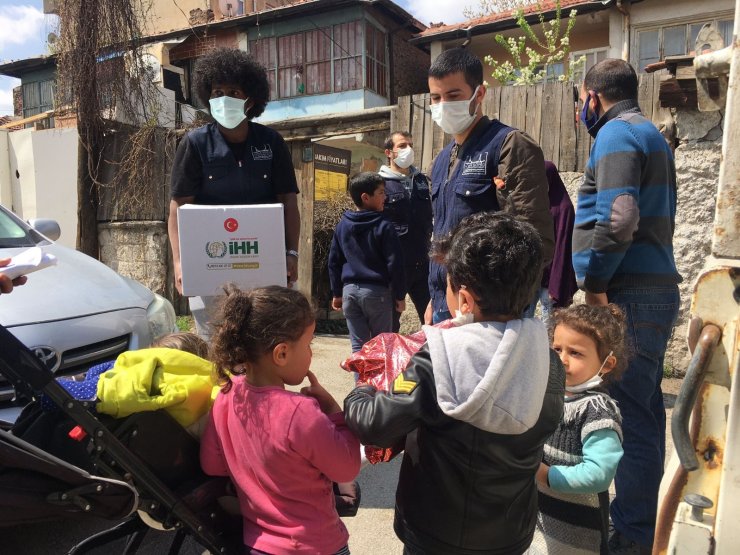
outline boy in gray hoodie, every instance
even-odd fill
[[[345,419],[362,443],[388,448],[405,437],[405,449],[396,496],[395,532],[405,545],[405,554],[447,555],[516,554],[525,552],[532,540],[537,514],[537,490],[534,479],[547,437],[556,429],[563,409],[564,371],[558,356],[550,349],[546,330],[540,320],[519,318],[531,298],[540,276],[542,245],[535,228],[506,214],[485,212],[466,217],[450,236],[434,243],[434,255],[448,270],[447,302],[460,325],[445,330],[424,325],[427,342],[385,393],[368,386],[357,387],[345,400]]]

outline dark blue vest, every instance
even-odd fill
[[[278,202],[274,191],[272,173],[274,150],[273,131],[263,126],[250,122],[247,141],[241,146],[243,150],[238,160],[231,148],[213,123],[191,131],[188,136],[191,144],[196,148],[202,162],[202,188],[195,197],[195,204],[260,204]]]
[[[406,189],[403,180],[385,177],[385,187],[386,199],[384,207],[384,217],[392,222],[400,239],[404,257],[404,264],[408,280],[413,277],[409,274],[421,271],[424,275],[428,270],[428,259],[432,229],[432,209],[428,179],[422,173],[416,173],[413,178],[413,183],[410,194]]]
[[[500,209],[493,180],[498,174],[498,168],[502,143],[508,134],[514,129],[496,120],[491,120],[483,131],[470,138],[460,147],[457,157],[458,162],[447,179],[450,156],[454,141],[448,144],[436,158],[432,170],[432,199],[434,218],[433,236],[439,238],[451,232],[465,217],[475,213],[487,211],[496,211]],[[432,260],[430,264],[429,282],[433,311],[447,311],[446,294],[446,270]]]

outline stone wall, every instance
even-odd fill
[[[686,329],[694,284],[711,250],[711,241],[721,156],[722,124],[723,116],[722,112],[699,112],[695,110],[676,109],[674,115],[678,145],[675,152],[678,192],[676,223],[673,245],[676,262],[684,281],[680,284],[681,298],[681,308],[678,321],[673,333],[666,356],[666,365],[675,373],[684,374],[690,358],[686,344]],[[582,178],[582,173],[566,172],[561,175],[575,206],[577,195],[577,190]],[[577,296],[576,301],[583,300]]]
[[[156,293],[168,297],[169,275],[168,269],[169,261],[167,226],[166,222],[156,221],[134,221],[130,222],[122,222],[102,223],[98,225],[100,248],[100,260],[114,270],[141,283]]]

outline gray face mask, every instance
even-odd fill
[[[610,351],[608,355],[607,355],[599,368],[598,372],[588,380],[580,384],[565,387],[566,391],[570,393],[580,393],[598,387],[603,383],[602,372],[604,366],[609,358],[613,355],[613,351]]]

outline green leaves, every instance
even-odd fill
[[[524,10],[520,6],[515,12],[517,24],[524,34],[517,37],[508,37],[498,34],[493,38],[508,54],[509,60],[499,60],[490,55],[484,57],[485,61],[493,68],[492,77],[504,85],[529,85],[548,80],[548,68],[555,64],[564,63],[570,50],[569,36],[576,22],[577,10],[573,9],[568,14],[567,25],[562,25],[560,0],[557,0],[554,19],[546,21],[541,4],[538,3],[539,35],[526,20]],[[575,72],[584,63],[585,57],[571,61],[568,65],[568,71],[558,77],[560,81],[570,80]]]

